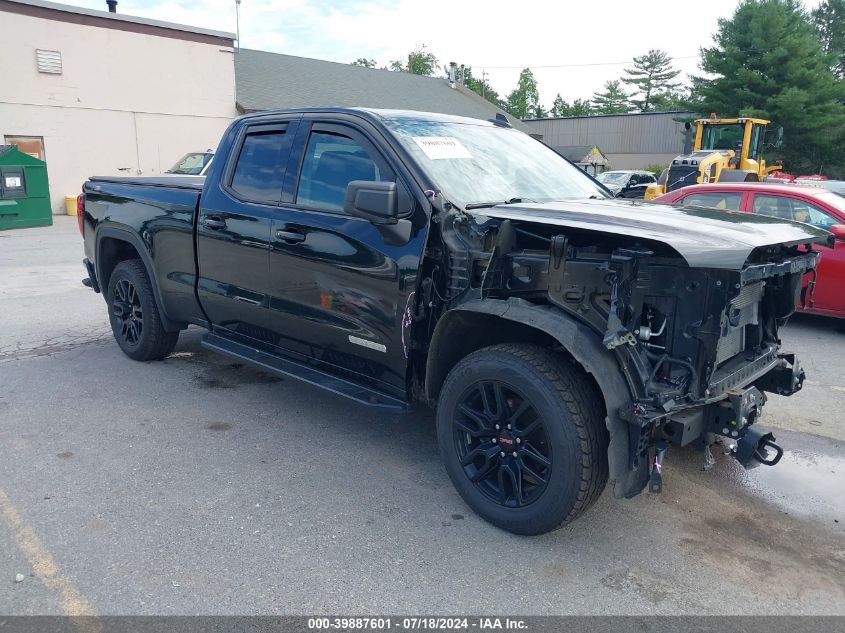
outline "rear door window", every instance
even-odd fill
[[[239,197],[247,201],[268,204],[276,204],[280,201],[286,164],[291,147],[284,128],[274,129],[258,129],[247,133],[244,138],[232,177],[230,188]]]
[[[755,194],[753,204],[753,213],[801,222],[825,229],[835,224],[840,223],[838,219],[810,202],[801,199],[788,197],[762,194]]]
[[[739,210],[742,197],[742,192],[704,192],[700,193],[693,193],[683,198],[681,202],[685,205],[712,207],[725,210]]]

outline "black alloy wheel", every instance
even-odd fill
[[[179,331],[168,331],[165,327],[155,297],[153,286],[143,262],[137,259],[120,261],[108,277],[106,293],[110,324],[116,341],[123,352],[130,358],[140,361],[161,360],[173,351],[179,336]]]
[[[454,424],[455,446],[465,473],[479,491],[491,500],[505,507],[513,508],[528,505],[537,499],[546,490],[552,471],[552,451],[542,418],[528,399],[514,388],[497,381],[490,380],[477,382],[466,391],[457,409]]]
[[[448,475],[465,502],[484,519],[501,528],[518,534],[531,535],[544,533],[574,519],[599,497],[608,479],[607,453],[608,441],[603,399],[600,392],[581,367],[548,347],[525,343],[505,343],[482,348],[464,357],[450,371],[438,394],[437,415],[438,444]]]
[[[137,346],[140,342],[143,329],[143,311],[139,294],[133,283],[127,279],[121,279],[115,284],[112,306],[112,314],[120,320],[120,335],[128,346]]]

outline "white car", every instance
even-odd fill
[[[191,152],[184,155],[175,165],[165,172],[166,174],[192,176],[205,176],[211,164],[214,154],[210,149],[205,152]]]

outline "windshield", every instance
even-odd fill
[[[214,155],[210,153],[194,152],[196,153],[189,153],[184,156],[169,170],[165,173],[185,175],[199,175]]]
[[[822,200],[835,209],[844,217],[840,219],[845,220],[845,194],[832,191],[824,191],[817,194],[818,198]]]
[[[605,184],[617,185],[626,183],[629,176],[629,174],[625,172],[605,172],[598,175],[596,179]]]
[[[399,119],[386,121],[387,125],[420,164],[449,201],[460,206],[511,201],[539,202],[596,197],[606,198],[608,194],[586,174],[540,142],[516,130],[484,124]]]
[[[705,124],[702,134],[701,150],[737,150],[741,148],[744,130],[742,124],[729,124],[717,125]]]

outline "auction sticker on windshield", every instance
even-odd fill
[[[422,137],[412,137],[414,142],[419,146],[429,159],[435,160],[444,159],[468,159],[473,157],[465,146],[464,147],[456,137],[449,137],[424,136]]]

